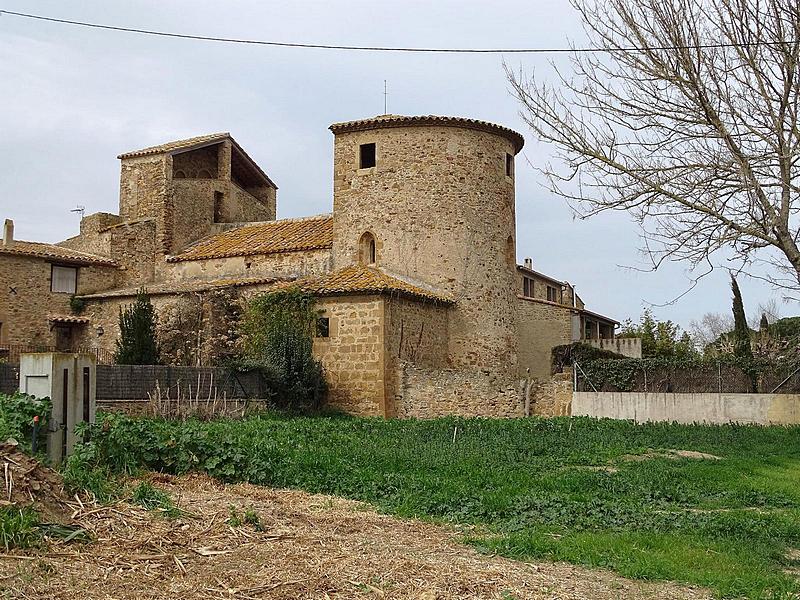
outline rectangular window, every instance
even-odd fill
[[[555,287],[547,285],[547,300],[553,302],[557,302],[557,291]]]
[[[370,168],[376,166],[376,143],[360,144],[359,168]]]
[[[523,277],[523,296],[531,298],[534,297],[534,280],[527,277]]]
[[[514,157],[510,154],[506,153],[505,172],[506,176],[513,177],[514,171]]]
[[[328,338],[330,334],[330,321],[328,317],[321,317],[317,319],[316,326],[316,337],[321,338]]]
[[[75,294],[77,289],[77,275],[78,269],[75,267],[69,267],[53,265],[51,272],[51,292],[62,293]]]

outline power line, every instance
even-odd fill
[[[229,43],[294,48],[358,51],[389,52],[494,54],[509,53],[523,54],[590,53],[635,52],[658,50],[710,49],[732,47],[747,47],[763,45],[778,45],[790,42],[770,41],[734,44],[728,43],[718,43],[678,46],[625,47],[612,49],[594,48],[491,48],[484,49],[468,48],[383,47],[379,46],[360,46],[286,42],[218,37],[149,30],[84,22],[4,10],[0,10],[0,15],[4,14],[31,19],[98,29],[172,38]]]

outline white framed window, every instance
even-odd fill
[[[77,277],[78,267],[69,267],[56,265],[52,265],[51,276],[51,292],[60,293],[75,294],[77,289]]]

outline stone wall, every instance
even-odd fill
[[[329,338],[316,337],[314,341],[314,353],[324,366],[329,387],[328,405],[349,413],[365,416],[386,416],[384,364],[384,298],[372,296],[361,297],[321,298],[316,306],[322,311],[322,316],[329,319]]]
[[[180,153],[173,155],[172,168],[172,179],[216,179],[219,175],[219,151],[221,144],[217,144],[190,151]]]
[[[520,297],[517,301],[518,333],[519,337],[519,378],[549,378],[551,370],[551,352],[553,347],[564,344],[569,344],[572,340],[572,309],[542,300],[527,299]],[[529,375],[525,369],[530,369]]]
[[[385,343],[384,358],[386,377],[387,416],[398,416],[396,404],[401,384],[399,377],[402,363],[410,363],[421,367],[434,368],[447,368],[448,332],[449,307],[399,298],[392,298],[385,301],[384,339]]]
[[[301,277],[326,273],[331,270],[331,251],[326,249],[297,252],[275,253],[266,255],[243,256],[215,259],[162,263],[157,265],[159,279],[170,281],[187,281],[199,279],[205,280],[222,278],[265,277],[278,276]]]
[[[0,343],[14,345],[55,345],[55,334],[51,329],[48,317],[52,315],[68,316],[73,314],[70,305],[70,294],[51,292],[51,263],[40,258],[12,255],[0,255],[0,324]],[[90,293],[113,286],[116,279],[117,269],[113,267],[89,266],[78,267],[77,284],[78,293]]]
[[[571,369],[561,373],[555,374],[551,377],[533,381],[530,392],[530,414],[549,417],[562,416],[569,416],[571,412],[573,385],[573,377]]]
[[[457,127],[417,126],[375,129],[336,134],[334,152],[334,267],[339,268],[358,261],[358,242],[365,232],[371,232],[376,239],[377,265],[397,274],[422,281],[452,294],[457,302],[449,318],[449,361],[455,366],[493,370],[516,375],[517,340],[514,317],[515,247],[514,178],[505,174],[506,155],[516,153],[512,142],[497,134]],[[376,143],[376,167],[359,169],[359,145]]]
[[[167,157],[163,155],[123,158],[121,162],[120,187],[120,218],[125,221],[145,217],[158,217],[161,210],[168,188],[168,173],[171,173],[171,160],[167,162]]]
[[[275,209],[274,194],[271,206],[269,200],[263,201],[255,197],[251,192],[240,187],[234,182],[230,182],[229,193],[225,203],[223,222],[237,223],[248,222],[270,221],[276,219]],[[262,192],[266,192],[268,186],[263,186]]]
[[[396,375],[399,382],[399,390],[395,398],[396,416],[403,418],[432,418],[453,415],[469,417],[488,417],[507,418],[524,416],[524,400],[520,384],[516,381],[505,380],[492,374],[474,370],[426,368],[404,363],[399,366],[399,371]]]

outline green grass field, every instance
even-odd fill
[[[369,502],[388,513],[475,526],[466,541],[482,550],[520,559],[550,559],[609,568],[629,577],[670,580],[707,586],[723,597],[794,597],[800,587],[791,573],[800,563],[791,559],[791,549],[800,547],[800,429],[776,427],[648,425],[582,418],[498,420],[472,419],[442,419],[427,421],[391,421],[337,417],[301,418],[257,416],[243,420],[181,423],[111,417],[110,425],[94,427],[92,444],[77,454],[70,467],[78,470],[94,463],[118,472],[144,468],[176,473],[200,469],[223,479],[334,494]],[[691,450],[718,456],[720,460],[673,457],[665,450]]]

